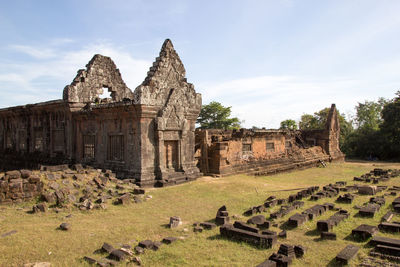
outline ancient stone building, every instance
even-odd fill
[[[196,156],[201,171],[206,174],[217,175],[227,175],[241,173],[246,173],[259,175],[263,175],[283,171],[313,166],[329,161],[336,160],[343,160],[344,156],[339,147],[339,140],[340,130],[338,117],[335,105],[333,104],[329,113],[325,129],[304,131],[268,130],[248,130],[244,129],[238,130],[196,130]]]
[[[81,162],[97,168],[103,168],[115,170],[118,176],[135,179],[139,185],[146,186],[173,184],[194,179],[200,175],[194,159],[195,135],[195,122],[201,108],[201,95],[196,93],[193,85],[186,81],[184,67],[170,40],[167,39],[143,83],[132,92],[125,84],[118,69],[110,58],[96,54],[87,65],[85,69],[79,70],[71,84],[64,88],[63,99],[41,103],[0,109],[0,169],[27,168],[35,168],[40,163],[64,163]],[[109,90],[111,98],[101,99],[102,90]]]

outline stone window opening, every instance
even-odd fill
[[[124,159],[124,136],[122,135],[110,135],[109,137],[107,159],[111,161],[123,161]]]
[[[275,151],[275,146],[274,142],[267,142],[266,145],[266,149],[268,152],[272,152]]]
[[[7,133],[6,136],[6,147],[7,149],[11,149],[13,148],[13,144],[12,139],[10,133]]]
[[[251,152],[252,150],[252,144],[250,143],[242,143],[242,152]]]
[[[37,151],[42,152],[44,147],[43,133],[42,130],[36,130],[35,133],[34,146],[34,150]]]
[[[285,143],[285,149],[287,150],[291,150],[292,148],[292,144],[290,140],[286,140]]]
[[[100,100],[107,99],[113,99],[113,93],[110,87],[103,86],[102,90],[102,94],[98,96]]]
[[[179,145],[177,140],[173,140],[171,141],[164,141],[165,155],[164,153],[165,159],[165,165],[167,169],[178,171],[179,169]]]
[[[57,130],[53,130],[53,151],[56,152],[63,152],[64,150],[64,130],[62,129],[55,129]]]
[[[26,131],[22,130],[21,131],[20,130],[18,134],[19,140],[19,150],[22,151],[26,151],[27,149],[27,140]]]
[[[90,159],[90,160],[95,158],[95,135],[89,134],[91,135],[83,135],[83,158],[86,159]]]

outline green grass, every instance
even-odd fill
[[[55,266],[86,266],[82,260],[84,256],[102,257],[92,253],[105,242],[109,242],[116,247],[123,244],[136,245],[138,241],[146,239],[159,240],[170,235],[183,238],[171,245],[164,245],[157,251],[146,251],[141,257],[144,266],[255,266],[263,261],[279,249],[279,243],[300,244],[308,248],[304,259],[295,259],[292,266],[327,266],[341,249],[348,244],[355,244],[361,247],[357,257],[351,262],[352,266],[358,264],[369,251],[365,246],[367,242],[359,243],[348,237],[352,229],[363,223],[377,225],[382,217],[387,211],[394,197],[387,197],[385,206],[372,218],[360,218],[354,216],[358,211],[352,207],[369,201],[369,196],[357,196],[353,204],[334,204],[350,211],[352,215],[332,230],[338,236],[338,241],[321,241],[315,230],[317,220],[324,219],[332,215],[333,211],[327,212],[315,220],[307,222],[298,228],[289,231],[287,240],[278,239],[278,244],[271,249],[259,249],[244,243],[234,242],[219,238],[219,229],[197,233],[192,232],[192,222],[214,220],[218,208],[223,205],[227,206],[229,214],[240,216],[249,207],[262,204],[268,196],[273,195],[279,198],[285,198],[299,190],[278,191],[318,185],[322,186],[337,181],[345,181],[353,185],[353,177],[368,172],[374,167],[393,168],[400,168],[400,164],[388,163],[376,163],[348,162],[331,164],[326,168],[314,168],[271,176],[259,177],[240,175],[221,178],[204,177],[193,182],[173,187],[147,190],[153,198],[140,204],[132,204],[125,206],[115,206],[109,203],[107,210],[80,211],[76,209],[66,210],[56,213],[52,211],[42,214],[29,214],[25,211],[32,209],[33,202],[0,207],[0,235],[15,229],[17,233],[0,239],[0,266],[19,266],[28,262],[49,261]],[[301,211],[317,203],[334,202],[335,198],[326,198],[317,202],[305,200],[305,206],[278,220],[280,224],[286,221],[291,214]],[[180,216],[184,224],[176,229],[169,229],[165,227],[171,216]],[[55,229],[63,222],[69,222],[73,228],[66,233]],[[400,178],[394,178],[382,185],[400,185]],[[379,235],[400,238],[397,234],[378,233]],[[264,213],[267,217],[276,208]],[[67,214],[72,214],[72,218],[65,218]],[[279,227],[271,229],[275,231],[280,231]]]

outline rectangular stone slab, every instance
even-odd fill
[[[374,236],[372,240],[370,241],[372,245],[383,245],[388,246],[399,247],[400,249],[400,239],[396,239],[379,236]]]
[[[348,263],[357,253],[359,249],[359,247],[352,245],[348,245],[338,253],[336,257],[336,261],[342,264],[348,264]]]

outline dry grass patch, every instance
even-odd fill
[[[214,218],[219,207],[226,204],[230,215],[240,215],[249,207],[262,204],[268,196],[274,195],[278,198],[285,198],[299,190],[288,191],[286,190],[318,185],[322,186],[337,181],[346,181],[352,185],[353,177],[367,172],[376,167],[391,168],[400,168],[400,164],[347,162],[343,164],[331,164],[326,168],[315,168],[264,177],[257,177],[241,175],[219,178],[204,177],[193,182],[172,187],[151,190],[146,194],[151,194],[153,198],[140,204],[132,204],[125,206],[116,206],[109,204],[107,210],[80,211],[76,209],[64,210],[59,213],[49,212],[42,214],[27,214],[27,210],[31,209],[33,202],[11,206],[2,206],[0,216],[0,235],[15,229],[17,233],[0,239],[0,266],[19,266],[26,262],[47,261],[56,266],[86,266],[82,259],[84,255],[97,256],[92,253],[106,241],[115,246],[125,244],[136,245],[138,241],[146,239],[160,240],[164,237],[173,236],[185,238],[170,245],[164,245],[157,251],[147,251],[141,257],[144,266],[254,266],[268,258],[271,253],[278,251],[279,245],[275,245],[272,249],[264,250],[242,243],[234,242],[220,238],[218,229],[197,234],[192,232],[192,223],[196,221],[207,221]],[[306,223],[298,228],[288,231],[288,239],[278,241],[291,244],[302,244],[308,248],[304,259],[293,261],[293,266],[326,266],[346,244],[355,244],[362,247],[357,258],[351,264],[357,264],[368,251],[363,243],[359,243],[347,237],[355,227],[363,223],[377,225],[394,197],[388,197],[386,204],[374,218],[361,218],[353,216],[358,212],[353,206],[368,201],[369,196],[357,196],[353,204],[335,204],[351,211],[351,216],[332,230],[338,235],[338,241],[321,241],[315,232],[317,220],[327,218],[332,215],[333,210],[314,220]],[[165,227],[171,216],[180,216],[184,224],[176,229],[169,229]],[[305,200],[305,205],[301,211],[317,203],[334,202],[335,198],[327,198],[316,202]],[[69,222],[72,227],[71,231],[64,232],[55,229],[63,222]],[[400,185],[400,178],[395,178],[383,184],[388,185]],[[277,222],[285,222],[295,211]],[[384,233],[379,235],[398,237],[398,235]],[[279,227],[271,229],[275,231],[280,231]],[[71,219],[65,217],[72,213]],[[269,216],[270,211],[263,214]]]

